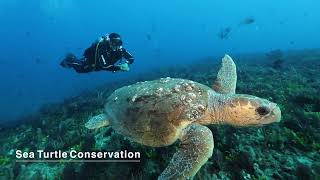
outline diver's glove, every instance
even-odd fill
[[[75,64],[77,60],[76,56],[70,53],[68,54],[67,54],[65,58],[61,61],[60,65],[65,68],[71,68],[73,64]]]
[[[129,71],[130,69],[128,63],[124,63],[117,66],[119,67],[121,71]]]

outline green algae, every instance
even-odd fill
[[[238,92],[256,95],[267,98],[278,103],[282,111],[283,119],[279,124],[256,128],[237,129],[228,126],[210,127],[214,135],[215,141],[214,155],[198,173],[194,179],[244,179],[248,178],[255,179],[289,179],[302,178],[308,172],[317,177],[316,171],[320,166],[316,164],[319,158],[320,142],[319,96],[317,93],[320,88],[317,72],[311,69],[319,63],[316,58],[303,58],[306,53],[300,52],[284,60],[281,70],[257,65],[258,61],[256,56],[241,58],[248,61],[242,64],[239,57],[238,80]],[[63,162],[50,165],[43,163],[36,163],[22,164],[17,168],[13,159],[7,156],[0,156],[0,169],[6,167],[15,170],[16,174],[12,178],[18,179],[44,177],[48,179],[61,179],[65,177],[85,177],[89,179],[100,179],[104,177],[129,179],[155,179],[166,166],[178,146],[179,142],[169,147],[157,148],[146,147],[131,141],[114,132],[110,127],[94,131],[89,131],[84,128],[84,124],[90,116],[101,113],[105,100],[112,91],[124,85],[131,84],[138,80],[149,80],[166,76],[186,78],[211,86],[211,82],[215,79],[213,69],[218,69],[212,61],[200,65],[178,68],[165,69],[151,72],[144,76],[134,77],[127,81],[113,83],[89,93],[80,94],[61,103],[47,105],[40,110],[39,115],[20,125],[0,135],[2,146],[0,152],[5,154],[12,149],[20,148],[25,151],[43,148],[49,150],[68,150],[73,149],[79,151],[114,151],[124,149],[130,149],[141,152],[142,156],[141,163],[137,165],[127,164],[77,164],[69,165]],[[299,62],[290,62],[291,58],[299,59]],[[305,158],[309,162],[301,161],[301,157]],[[297,173],[301,170],[305,173]],[[4,173],[8,177],[10,173]],[[289,62],[290,66],[286,67]]]

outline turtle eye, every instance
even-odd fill
[[[266,107],[258,107],[256,110],[257,113],[262,116],[266,115],[270,112],[268,108]]]

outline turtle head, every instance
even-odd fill
[[[217,78],[213,85],[213,89],[215,93],[209,94],[208,107],[210,108],[208,112],[211,116],[211,123],[224,123],[236,126],[257,126],[281,121],[281,113],[280,109],[276,104],[265,99],[259,98],[251,95],[239,94],[235,94],[237,78],[236,67],[235,63],[230,56],[226,55],[222,60],[221,67],[217,74]]]
[[[238,94],[234,94],[228,98],[224,105],[224,122],[231,125],[238,126],[259,126],[275,122],[279,122],[281,119],[281,113],[280,109],[277,104],[261,98],[250,95]]]

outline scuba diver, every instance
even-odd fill
[[[66,56],[60,64],[62,67],[75,69],[76,72],[80,73],[84,73],[103,70],[115,72],[118,71],[130,71],[129,64],[133,63],[134,59],[132,55],[125,49],[122,46],[123,43],[119,34],[115,33],[111,33],[104,36],[99,39],[88,48],[84,51],[82,59],[78,59],[75,55],[71,54],[67,54]],[[123,58],[127,60],[123,63],[121,62]]]

